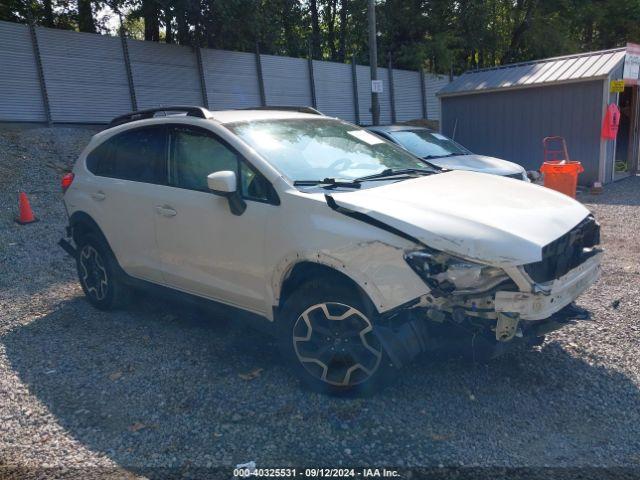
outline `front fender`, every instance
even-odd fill
[[[269,287],[273,307],[279,304],[283,284],[295,265],[301,262],[312,262],[329,267],[347,276],[367,294],[379,313],[384,313],[427,293],[429,289],[408,266],[404,260],[404,249],[378,241],[359,241],[347,246],[340,247],[329,251],[325,250],[292,252],[281,259],[274,268]]]

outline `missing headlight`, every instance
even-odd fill
[[[440,252],[430,249],[407,252],[404,257],[408,264],[432,290],[432,294],[437,297],[444,296],[460,291],[475,291],[489,285],[495,285],[508,277],[501,269],[468,261]]]

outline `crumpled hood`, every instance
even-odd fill
[[[569,231],[590,213],[583,205],[568,196],[540,186],[512,179],[466,171],[452,171],[388,184],[363,190],[331,194],[337,205],[365,214],[418,239],[429,247],[483,263],[498,266],[516,266],[541,260],[543,247]]]
[[[481,155],[473,154],[430,159],[428,161],[440,167],[455,170],[466,170],[498,175],[511,175],[524,172],[524,168],[518,164],[497,158]]]

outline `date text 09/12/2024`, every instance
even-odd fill
[[[235,478],[243,478],[258,477],[271,478],[275,477],[286,478],[383,478],[392,478],[401,476],[397,470],[382,468],[307,468],[303,469],[289,468],[249,468],[245,467],[234,469],[233,474]]]

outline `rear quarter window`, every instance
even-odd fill
[[[99,175],[101,165],[104,168],[108,162],[108,158],[111,144],[108,140],[95,148],[87,155],[86,162],[87,169],[94,174]]]
[[[95,148],[87,157],[86,165],[89,171],[99,176],[156,184],[165,184],[167,175],[167,132],[165,126],[153,126],[125,131],[110,138]]]

